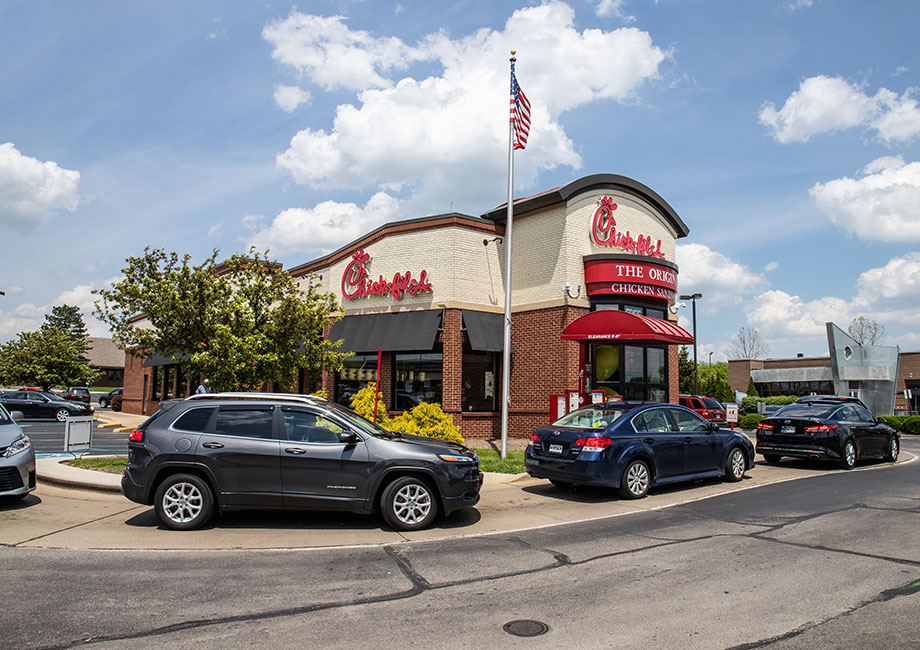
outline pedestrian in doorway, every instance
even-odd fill
[[[213,392],[209,385],[209,381],[206,377],[196,390],[196,394],[205,394]]]

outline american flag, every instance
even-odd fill
[[[512,61],[511,68],[511,86],[510,109],[510,119],[513,129],[513,149],[524,149],[526,145],[530,126],[530,103],[517,82],[514,70],[514,64]]]

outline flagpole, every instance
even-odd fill
[[[514,125],[509,119],[508,171],[507,207],[505,240],[506,244],[506,263],[505,286],[503,353],[502,380],[501,459],[507,458],[507,446],[509,415],[510,387],[511,313],[512,234],[513,210],[513,155]],[[513,67],[516,60],[512,49],[510,61],[513,75]]]

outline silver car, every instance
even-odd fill
[[[22,413],[14,410],[12,415],[0,404],[0,499],[20,499],[36,488],[36,464],[34,451],[29,437],[25,435],[16,421],[22,419]]]

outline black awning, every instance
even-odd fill
[[[504,333],[504,315],[493,313],[466,310],[462,310],[463,324],[467,331],[472,349],[478,351],[498,352],[503,351]]]
[[[384,351],[420,351],[433,349],[441,321],[441,310],[427,310],[406,312],[346,316],[332,326],[328,337],[329,341],[344,340],[339,350],[358,353],[376,352],[379,347]]]
[[[161,353],[156,353],[146,358],[141,367],[151,367],[169,365],[173,365],[187,362],[191,358],[191,354],[183,353],[184,354],[165,355]]]

